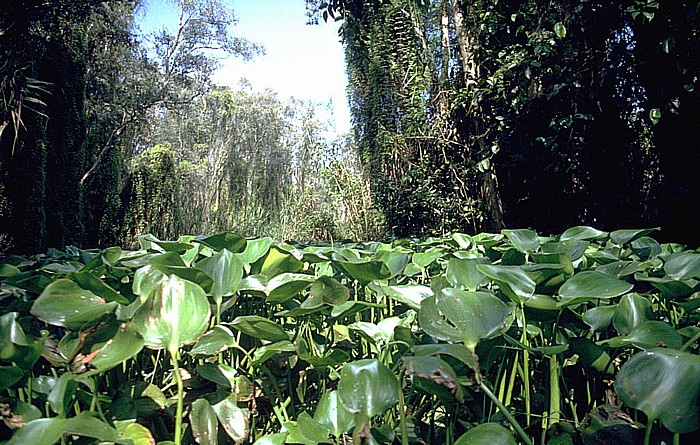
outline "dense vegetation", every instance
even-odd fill
[[[700,374],[698,317],[700,254],[677,244],[660,244],[647,235],[654,230],[623,230],[607,233],[588,227],[573,227],[559,236],[542,237],[528,230],[382,242],[311,245],[279,243],[269,238],[246,239],[231,232],[162,242],[151,235],[141,236],[142,250],[83,250],[75,247],[31,257],[6,256],[0,264],[2,311],[0,315],[0,394],[3,419],[2,434],[8,444],[99,443],[258,443],[483,444],[695,444],[700,423]]]
[[[279,99],[275,92],[217,86],[210,80],[221,56],[256,57],[264,48],[230,33],[236,17],[220,0],[172,0],[180,16],[177,27],[146,36],[134,25],[142,0],[0,0],[0,416],[0,444],[115,443],[126,445],[250,443],[457,444],[697,444],[700,427],[700,260],[698,156],[695,133],[700,123],[700,2],[676,0],[571,1],[363,0],[306,0],[310,21],[338,19],[346,53],[354,131],[331,141],[318,104]],[[623,230],[619,227],[661,227],[647,230]]]

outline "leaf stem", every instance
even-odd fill
[[[644,440],[643,444],[645,445],[649,445],[650,443],[651,434],[653,425],[655,419],[653,418],[649,418],[647,423]]]
[[[173,370],[177,386],[177,401],[175,423],[174,441],[175,445],[180,445],[182,437],[182,422],[184,403],[184,387],[177,357],[178,351],[176,350],[170,350],[172,360]]]
[[[508,421],[526,445],[533,445],[530,438],[521,426],[509,411],[485,384],[482,380],[479,385],[482,390],[492,401],[499,409],[503,415]]]

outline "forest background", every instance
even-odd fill
[[[233,12],[218,0],[178,0],[179,25],[143,40],[135,30],[134,17],[142,2],[118,0],[1,0],[0,17],[0,251],[39,252],[49,247],[135,245],[138,234],[151,233],[163,239],[232,229],[248,236],[269,235],[282,239],[321,240],[493,231],[508,227],[530,227],[547,234],[581,223],[607,230],[623,227],[662,227],[658,239],[699,245],[700,234],[695,230],[700,191],[696,129],[700,123],[700,3],[696,1],[566,1],[358,0],[306,1],[309,21],[341,20],[340,34],[345,48],[353,132],[330,141],[317,104],[279,99],[275,93],[216,86],[211,79],[222,53],[251,59],[263,49],[235,33]]]

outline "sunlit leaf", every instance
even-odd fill
[[[79,330],[83,325],[96,321],[105,315],[113,312],[117,308],[118,302],[107,302],[91,292],[83,289],[74,282],[68,279],[59,279],[48,285],[34,303],[31,310],[32,315],[45,322],[53,325],[62,326],[72,330]]]
[[[345,364],[341,371],[338,386],[338,395],[341,402],[348,411],[366,417],[382,414],[396,404],[398,400],[399,383],[395,375],[384,365],[375,359],[365,359]]]
[[[157,349],[165,348],[174,353],[180,346],[196,342],[208,327],[210,316],[210,307],[204,290],[196,284],[172,275],[164,280],[159,286],[154,288],[150,295],[137,311],[133,319],[136,328],[143,337],[146,346]]]
[[[343,434],[350,430],[355,424],[354,415],[346,409],[339,399],[338,392],[334,390],[324,393],[319,402],[314,415],[315,420],[326,427],[334,437],[338,438]]]
[[[194,401],[192,405],[189,417],[193,436],[197,443],[203,445],[216,445],[218,442],[218,426],[216,413],[212,407],[206,399],[201,398]]]

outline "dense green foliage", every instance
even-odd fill
[[[306,1],[312,19],[342,19],[341,35],[345,43],[353,120],[363,161],[372,168],[373,190],[391,228],[396,234],[437,233],[446,229],[491,229],[505,226],[533,227],[546,232],[559,232],[569,225],[585,223],[605,227],[660,225],[665,238],[699,244],[693,221],[700,195],[695,178],[698,159],[692,130],[700,121],[698,104],[700,5],[697,1],[541,1],[394,0]]]
[[[84,250],[73,247],[30,257],[0,257],[0,404],[4,421],[0,432],[8,444],[101,443],[307,443],[456,443],[627,444],[670,443],[693,444],[700,424],[699,312],[700,253],[678,244],[660,244],[648,235],[654,230],[620,230],[608,233],[580,225],[557,236],[543,237],[529,230],[379,242],[314,245],[279,243],[269,238],[246,239],[231,232],[161,241],[150,235],[140,237],[141,250]],[[169,154],[165,147],[150,155],[149,165],[159,165]]]

